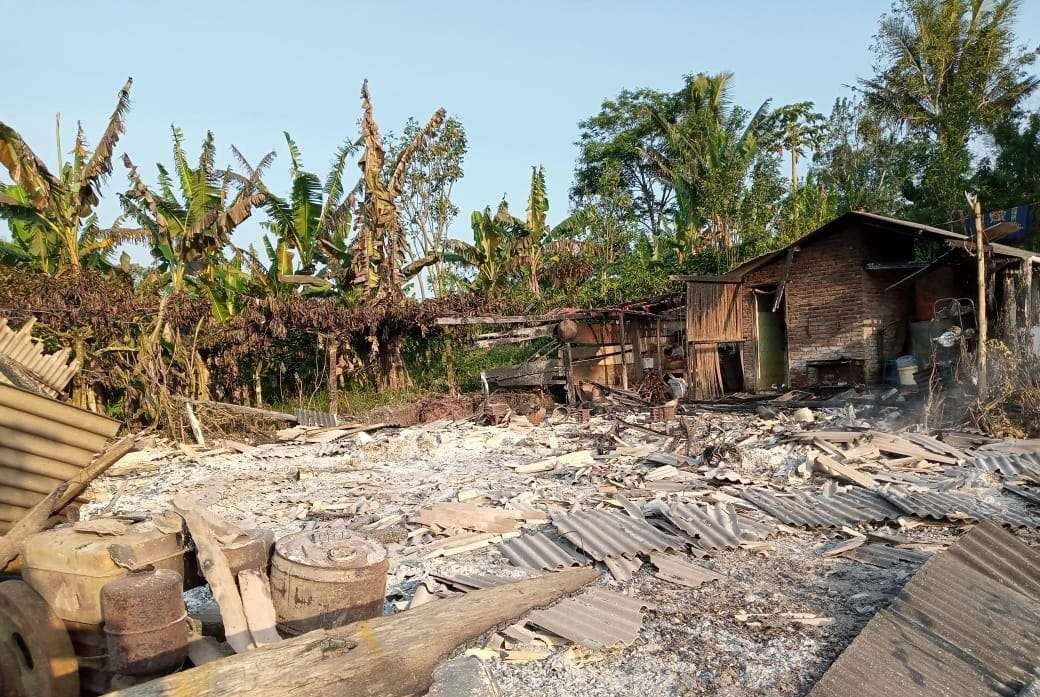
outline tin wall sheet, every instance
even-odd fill
[[[978,451],[975,458],[977,462],[992,471],[999,471],[1006,480],[1013,481],[1023,479],[1029,479],[1040,482],[1040,451],[1027,453],[1002,453],[998,452],[988,453]]]
[[[781,497],[762,489],[747,489],[741,492],[741,496],[769,515],[788,525],[803,527],[837,528],[846,525],[893,520],[901,516],[901,511],[874,493],[856,488],[827,495],[796,491],[790,496]]]
[[[1030,673],[1040,652],[1040,570],[1040,554],[1010,533],[985,522],[963,536],[945,552],[937,553],[923,565],[889,607],[878,612],[811,690],[810,697],[893,697],[938,697],[948,695],[963,697],[1015,696],[1036,677]]]
[[[320,427],[330,427],[338,425],[338,420],[335,414],[304,409],[299,409],[296,414],[298,424],[303,426]]]
[[[0,383],[0,523],[14,523],[53,489],[53,482],[63,482],[77,474],[120,428],[119,422],[36,393]]]
[[[550,608],[535,611],[529,614],[526,621],[564,638],[592,649],[603,649],[621,643],[627,646],[633,643],[641,630],[643,618],[642,609],[655,607],[650,603],[601,589],[593,589],[577,597],[563,600]]]
[[[540,570],[552,570],[585,565],[589,563],[589,559],[576,550],[568,550],[548,537],[541,533],[533,532],[503,543],[498,548],[513,565]]]
[[[569,514],[553,513],[552,522],[565,539],[598,561],[623,555],[631,557],[639,553],[683,549],[687,544],[683,539],[664,533],[645,522],[613,511],[599,510],[589,510]]]
[[[1003,488],[1036,504],[1040,504],[1040,489],[1033,487],[1028,487],[1009,483],[1005,483]]]

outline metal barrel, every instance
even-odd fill
[[[101,601],[108,654],[108,671],[125,675],[160,675],[179,669],[187,654],[188,630],[185,605],[182,594],[183,580],[177,572],[167,569],[149,569],[112,580],[102,588]]]

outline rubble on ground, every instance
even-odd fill
[[[965,530],[982,521],[1001,525],[1033,543],[1040,525],[1040,470],[1027,454],[1037,448],[994,441],[972,433],[927,433],[904,421],[900,408],[889,406],[867,416],[845,406],[812,409],[771,402],[727,412],[687,406],[670,422],[652,422],[648,410],[628,409],[580,421],[563,409],[548,413],[539,427],[508,409],[497,425],[479,425],[475,417],[369,430],[332,427],[287,430],[280,441],[256,445],[212,442],[205,448],[159,442],[125,458],[90,487],[95,502],[82,509],[83,518],[114,517],[137,520],[164,515],[177,499],[244,530],[269,529],[277,538],[303,531],[364,535],[385,545],[389,561],[383,610],[388,616],[562,568],[592,565],[604,572],[592,589],[457,648],[453,656],[467,655],[467,683],[492,684],[499,695],[634,694],[805,695],[878,610],[887,606],[925,560],[947,548]],[[189,615],[212,618],[213,597],[203,589],[189,593]]]

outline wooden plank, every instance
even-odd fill
[[[815,459],[816,469],[835,478],[850,482],[864,488],[871,489],[876,486],[874,479],[869,475],[859,471],[853,467],[839,463],[835,460],[825,455],[818,455]]]
[[[264,569],[242,569],[238,574],[238,579],[244,611],[251,636],[256,646],[260,646],[280,642],[281,638],[276,629],[276,613],[271,595],[269,581]]]
[[[922,459],[945,464],[958,464],[958,459],[950,456],[937,454],[929,451],[904,439],[892,435],[873,431],[871,435],[871,442],[882,452]]]
[[[600,574],[592,568],[570,569],[433,602],[393,615],[376,618],[329,630],[318,630],[290,639],[111,693],[111,697],[169,697],[176,695],[199,697],[283,697],[290,694],[311,697],[402,697],[425,694],[432,681],[432,670],[459,646],[477,638],[494,627],[504,625],[534,609],[545,607],[595,581]]]
[[[238,654],[252,649],[254,645],[242,600],[226,557],[213,532],[197,508],[175,500],[174,508],[184,519],[195,544],[200,570],[208,582],[219,607],[227,641]]]
[[[474,316],[464,317],[458,316],[440,317],[435,320],[435,324],[442,326],[487,324],[491,325],[500,324],[532,323],[537,322],[559,321],[567,318],[562,316],[530,315],[518,315],[516,316]]]

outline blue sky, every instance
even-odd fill
[[[495,203],[506,193],[516,211],[523,210],[531,164],[546,166],[553,222],[566,214],[567,194],[576,153],[577,122],[596,112],[602,100],[625,88],[675,89],[686,72],[732,70],[737,103],[753,107],[770,97],[778,104],[811,99],[824,114],[858,77],[871,73],[870,43],[879,17],[890,5],[890,0],[751,0],[723,2],[354,2],[154,2],[56,1],[33,3],[0,0],[2,15],[12,22],[0,44],[0,63],[7,69],[0,93],[0,119],[16,128],[50,166],[55,162],[54,113],[62,112],[66,148],[71,143],[76,119],[81,119],[92,142],[98,138],[125,77],[134,76],[133,104],[119,152],[128,152],[151,182],[156,161],[170,161],[170,123],[183,128],[192,154],[208,128],[215,132],[220,155],[229,161],[232,142],[254,161],[273,148],[280,153],[268,179],[277,190],[287,181],[283,129],[294,134],[309,168],[324,174],[335,147],[357,131],[360,82],[369,78],[378,120],[384,130],[398,130],[410,115],[424,120],[441,105],[465,124],[470,148],[455,198],[462,211],[453,233],[468,238],[468,211]],[[1027,0],[1019,20],[1019,38],[1035,46],[1040,38],[1040,1]],[[106,224],[120,212],[114,195],[125,183],[121,162],[107,188],[101,216]],[[260,228],[250,220],[235,240],[243,245],[257,238]]]

